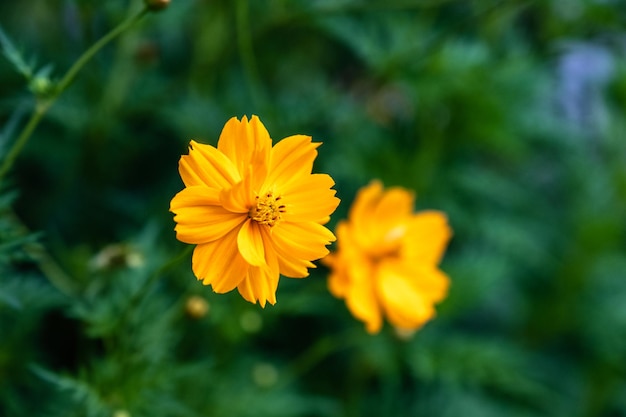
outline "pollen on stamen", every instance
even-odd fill
[[[285,205],[278,205],[277,201],[281,199],[281,196],[274,197],[273,192],[269,191],[264,196],[255,196],[256,206],[251,207],[247,216],[261,224],[267,225],[271,227],[281,221],[281,213],[285,212]]]

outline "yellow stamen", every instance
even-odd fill
[[[274,197],[273,192],[269,191],[267,193],[261,196],[256,196],[256,206],[251,208],[248,214],[249,218],[256,221],[261,224],[267,225],[271,227],[281,221],[281,214],[285,212],[285,206],[280,203],[281,196]]]

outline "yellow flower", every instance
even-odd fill
[[[312,261],[324,257],[328,252],[326,245],[335,240],[333,233],[323,226],[339,203],[332,188],[334,181],[327,174],[311,174],[319,143],[313,143],[310,136],[296,135],[285,138],[272,147],[272,140],[258,117],[252,116],[249,122],[245,115],[241,121],[233,117],[225,124],[216,147],[191,141],[189,154],[180,157],[179,172],[186,187],[172,199],[170,209],[175,215],[177,238],[183,242],[196,245],[192,258],[192,268],[196,277],[219,294],[237,288],[245,300],[265,306],[266,302],[275,303],[279,274],[295,278],[308,276],[308,268],[314,268]]]
[[[337,226],[337,251],[323,260],[331,269],[328,284],[332,294],[339,298],[344,298],[351,313],[358,319],[364,322],[369,333],[377,333],[382,327],[383,314],[395,328],[406,330],[416,330],[435,315],[434,304],[446,297],[450,279],[437,267],[452,233],[444,213],[433,211],[425,211],[413,214],[414,197],[412,193],[400,187],[392,187],[385,191],[380,182],[374,181],[359,191],[349,213],[348,220],[339,222]]]

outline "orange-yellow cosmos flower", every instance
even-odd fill
[[[344,298],[348,308],[355,317],[364,322],[369,333],[376,333],[381,329],[383,314],[397,329],[416,330],[435,315],[434,304],[446,297],[450,279],[437,267],[452,233],[444,213],[433,211],[413,213],[414,197],[412,193],[397,186],[384,191],[381,182],[374,181],[359,191],[349,213],[348,220],[339,222],[337,226],[337,251],[323,260],[331,269],[328,283],[330,292],[338,298]]]
[[[273,146],[268,132],[257,116],[252,116],[249,122],[245,116],[240,121],[233,117],[225,124],[216,147],[191,141],[189,154],[181,156],[179,169],[185,188],[172,199],[170,209],[175,215],[177,237],[180,241],[196,245],[192,258],[192,268],[196,277],[218,293],[225,293],[237,288],[244,298],[253,303],[257,301],[264,307],[266,302],[275,303],[279,274],[295,278],[307,277],[309,268],[316,267],[311,261],[324,257],[328,252],[326,245],[335,240],[333,233],[323,226],[339,203],[332,188],[334,181],[327,174],[311,174],[319,143],[313,143],[310,136],[296,135],[285,138]]]

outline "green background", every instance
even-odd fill
[[[626,416],[626,90],[625,41],[626,5],[622,1],[285,0],[174,0],[168,9],[151,15],[97,54],[49,112],[19,156],[0,193],[0,416],[255,416]],[[438,306],[438,317],[408,340],[387,327],[372,337],[326,289],[327,270],[321,265],[305,280],[280,279],[276,305],[263,308],[243,301],[236,291],[220,296],[194,279],[187,245],[176,241],[168,202],[182,187],[176,163],[191,139],[215,145],[223,124],[231,117],[258,114],[275,141],[293,134],[306,134],[323,143],[313,171],[331,174],[341,202],[328,227],[345,217],[358,188],[375,179],[417,191],[416,208],[445,211],[455,233],[441,266],[451,279],[450,296]],[[59,79],[84,50],[142,4],[118,0],[27,0],[0,3],[0,27],[27,62],[39,69],[47,67],[30,89]],[[3,57],[0,63],[0,157],[5,155],[31,113],[35,101],[25,78]],[[207,301],[210,310],[202,318],[191,317],[185,306],[192,295]]]

